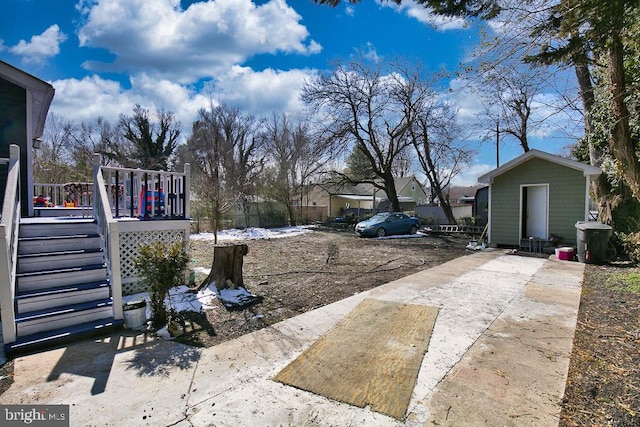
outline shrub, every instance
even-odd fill
[[[183,278],[183,274],[188,264],[189,258],[184,241],[177,241],[170,243],[157,241],[150,244],[140,245],[138,254],[134,259],[134,265],[142,278],[143,282],[150,291],[150,303],[152,311],[152,323],[155,328],[159,328],[166,324],[167,318],[167,310],[164,305],[164,301],[170,289],[180,283]]]
[[[619,246],[634,264],[640,263],[640,232],[628,233],[615,232],[615,237]]]

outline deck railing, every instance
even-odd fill
[[[185,165],[184,172],[170,172],[138,169],[104,166],[97,165],[101,170],[102,182],[105,188],[109,208],[114,218],[166,219],[180,219],[189,218],[190,213],[190,173],[189,164]],[[83,211],[83,215],[89,214],[95,203],[95,189],[93,183],[87,182],[71,182],[63,184],[45,184],[39,183],[34,185],[34,193],[36,197],[34,201],[36,207],[76,208]]]
[[[190,187],[190,172],[189,165],[185,164],[184,172],[171,172],[137,169],[103,166],[101,168],[112,213],[115,218],[126,217],[138,217],[142,219],[150,219],[154,218],[161,219],[188,218],[190,209],[189,197]]]
[[[18,145],[11,145],[7,179],[0,223],[0,309],[2,313],[2,329],[4,342],[15,342],[17,335],[15,321],[15,308],[14,303],[16,280],[18,227],[20,220],[20,212],[21,208],[19,191],[20,171],[19,164],[20,151]]]

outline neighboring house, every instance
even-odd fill
[[[345,185],[338,185],[330,183],[316,185],[312,188],[305,199],[308,206],[313,207],[316,214],[320,209],[325,210],[326,216],[330,218],[340,217],[347,213],[351,213],[359,217],[374,211],[385,211],[390,209],[390,204],[386,196],[385,192],[375,187],[371,184]],[[395,178],[395,187],[403,210],[413,212],[416,206],[425,204],[428,198],[424,189],[415,177]]]
[[[552,235],[560,237],[562,244],[575,244],[577,232],[575,225],[577,221],[587,221],[589,217],[589,197],[590,183],[602,173],[600,169],[562,157],[537,150],[532,150],[499,167],[479,177],[478,182],[489,184],[488,207],[488,241],[492,247],[519,247],[530,241],[536,241],[539,250]]]
[[[476,206],[476,198],[479,190],[482,186],[461,187],[457,186],[453,186],[447,189],[447,193],[450,201],[450,205],[454,218],[458,221],[465,218],[478,217]],[[419,217],[423,218],[431,224],[444,225],[449,223],[443,209],[438,203],[437,199],[428,205],[419,207],[416,212]],[[486,210],[484,223],[480,217],[480,220],[476,225],[482,225],[486,224]]]
[[[124,323],[122,296],[145,291],[133,262],[140,245],[158,241],[189,240],[190,194],[190,171],[188,163],[183,172],[167,172],[101,166],[99,154],[94,155],[93,183],[33,183],[33,151],[42,137],[46,118],[54,93],[51,85],[0,60],[0,196],[2,200],[0,226],[0,314],[4,347],[10,353],[28,350],[91,334],[103,333]],[[38,188],[38,197],[34,197],[34,188]]]

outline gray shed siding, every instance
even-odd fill
[[[520,219],[521,214],[520,197],[521,185],[548,184],[548,202],[549,206],[548,227],[549,234],[561,236],[563,244],[576,244],[576,234],[575,223],[585,219],[585,202],[586,178],[581,171],[539,158],[531,158],[522,164],[495,177],[491,187],[491,244],[496,245],[518,246],[519,242],[521,224]]]

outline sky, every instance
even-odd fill
[[[474,131],[460,135],[479,152],[472,163],[453,183],[460,185],[475,185],[478,176],[496,167],[496,146],[494,142],[482,142],[478,117],[483,107],[477,96],[467,91],[465,81],[456,74],[469,59],[480,38],[478,25],[457,19],[443,20],[411,1],[404,1],[400,7],[391,2],[364,0],[355,6],[345,2],[334,8],[307,0],[222,0],[200,1],[157,0],[59,0],[53,5],[50,0],[10,0],[5,2],[0,20],[0,59],[52,84],[56,93],[49,111],[75,123],[90,122],[101,116],[115,124],[120,114],[131,115],[136,104],[151,111],[161,110],[173,112],[182,125],[183,135],[187,135],[198,110],[209,106],[212,100],[225,103],[257,116],[270,116],[273,112],[302,113],[304,106],[299,99],[301,87],[310,77],[331,69],[333,63],[357,56],[383,61],[398,57],[419,61],[435,73],[444,70],[452,76],[443,82],[440,95],[456,106],[462,125],[475,125]],[[530,147],[554,153],[565,153],[567,145],[575,140],[574,132],[567,138],[566,119],[557,118],[530,136]],[[499,155],[501,164],[523,153],[516,141],[502,138]],[[540,94],[539,106],[548,105],[555,94]],[[540,116],[548,114],[542,107]]]

